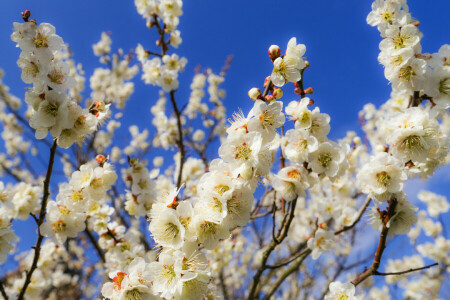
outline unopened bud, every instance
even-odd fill
[[[313,94],[314,90],[312,87],[307,87],[309,88],[305,89],[304,93],[307,94]]]
[[[273,97],[278,100],[278,99],[282,98],[283,94],[283,90],[279,88],[275,88],[272,93]]]
[[[309,106],[310,106],[314,105],[315,101],[312,99],[310,99],[308,105]]]
[[[254,87],[249,90],[248,95],[252,101],[254,101],[261,98],[261,92],[259,88]]]
[[[297,86],[294,90],[294,93],[298,95],[301,95],[302,94],[302,90],[298,87]]]
[[[275,97],[272,95],[269,95],[265,96],[264,100],[269,103],[273,101],[275,101]]]
[[[98,113],[103,112],[105,109],[105,103],[102,101],[96,101],[90,106],[89,111],[90,113],[96,116],[98,116]]]
[[[25,10],[25,11],[21,13],[22,17],[22,19],[25,21],[23,22],[28,22],[29,17],[31,16],[31,12],[29,10]]]
[[[280,56],[281,52],[280,47],[277,45],[271,45],[269,48],[268,53],[271,60],[273,61]]]
[[[318,225],[318,227],[324,230],[328,230],[328,227],[326,223],[322,223]]]
[[[253,169],[251,167],[247,167],[247,168],[243,170],[240,174],[245,180],[250,180],[253,176]]]
[[[104,163],[106,163],[108,161],[107,157],[104,157],[106,156],[99,154],[101,155],[97,155],[96,158],[96,160],[100,167],[103,167]]]
[[[309,61],[306,61],[305,59],[305,64],[306,64],[305,68],[302,70],[304,70],[310,67],[310,65]]]
[[[264,88],[265,88],[270,80],[272,78],[269,76],[268,75],[265,79],[264,86],[263,84]]]
[[[420,21],[416,21],[412,24],[416,27],[419,27],[420,25]]]

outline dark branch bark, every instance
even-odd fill
[[[47,202],[50,194],[49,190],[51,175],[52,175],[53,167],[57,146],[56,140],[54,140],[50,151],[50,155],[48,167],[46,176],[44,182],[44,188],[43,195],[39,217],[37,224],[38,237],[36,243],[34,247],[34,256],[32,264],[29,271],[26,272],[26,276],[24,284],[18,296],[17,300],[23,300],[27,288],[31,281],[31,278],[33,273],[37,267],[38,260],[40,255],[41,245],[44,238],[40,232],[40,227],[43,223],[45,219]]]

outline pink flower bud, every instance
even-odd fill
[[[307,87],[309,88],[305,89],[304,93],[307,94],[313,94],[314,90],[312,87]]]
[[[280,56],[281,52],[280,47],[277,45],[271,45],[269,48],[268,53],[271,60],[273,61]]]
[[[272,93],[273,97],[278,100],[278,99],[282,98],[283,94],[283,93],[282,89],[278,88],[275,88]]]
[[[29,10],[25,10],[25,11],[21,13],[22,17],[22,19],[26,22],[28,22],[29,17],[31,16],[31,12]]]
[[[248,95],[252,101],[254,101],[261,98],[261,92],[259,88],[254,87],[249,90]]]

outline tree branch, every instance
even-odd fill
[[[376,276],[383,276],[396,275],[400,275],[409,273],[426,269],[439,265],[438,263],[434,263],[423,267],[417,268],[412,268],[408,270],[397,272],[393,272],[383,273],[376,271],[375,271],[373,275]]]
[[[397,204],[397,200],[393,198],[390,202],[387,213],[383,221],[383,227],[381,231],[380,236],[379,242],[371,267],[360,274],[351,282],[356,286],[372,275],[376,274],[381,262],[382,255],[386,246],[386,241],[389,228],[387,225],[388,222],[392,217],[395,213],[395,209]]]
[[[358,215],[354,222],[351,225],[345,226],[344,227],[340,229],[335,231],[335,235],[338,235],[343,232],[351,229],[356,226],[356,225],[360,220],[365,211],[369,205],[371,201],[371,198],[368,198],[361,208],[358,213]]]
[[[40,227],[43,223],[45,219],[47,202],[50,194],[49,190],[51,175],[52,175],[53,167],[57,146],[56,138],[53,142],[50,152],[49,165],[48,163],[47,173],[44,182],[44,188],[43,195],[39,217],[37,221],[38,238],[34,247],[34,256],[32,264],[29,271],[26,274],[26,278],[17,300],[23,300],[27,288],[31,281],[31,278],[33,273],[37,267],[38,260],[40,255],[41,245],[44,238],[40,232]]]

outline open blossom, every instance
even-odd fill
[[[348,282],[346,283],[342,283],[338,281],[336,281],[329,284],[329,291],[326,295],[324,299],[327,300],[357,300],[362,298],[360,297],[355,296],[355,287],[352,283]]]
[[[78,233],[85,229],[85,219],[86,217],[84,213],[75,212],[71,211],[66,207],[62,205],[58,205],[55,201],[50,201],[47,205],[48,213],[45,222],[41,226],[40,230],[44,236],[54,236],[57,241],[61,244],[65,242],[68,237],[76,237]]]
[[[357,182],[361,187],[363,192],[371,195],[382,201],[388,199],[390,194],[398,193],[403,190],[403,183],[407,178],[403,165],[399,160],[385,152],[378,153],[378,154],[362,167],[357,176]]]
[[[283,86],[287,82],[298,82],[301,78],[301,74],[300,72],[306,65],[302,58],[307,48],[302,44],[296,44],[296,38],[291,38],[288,43],[286,54],[284,57],[278,57],[273,63],[273,70],[271,75],[271,79],[274,85],[279,86]]]
[[[309,154],[309,159],[310,165],[313,171],[319,174],[325,174],[330,177],[335,177],[338,173],[340,164],[342,163],[345,158],[343,151],[338,144],[332,141],[326,141],[328,142],[321,143],[315,151]]]
[[[430,216],[434,217],[438,217],[441,214],[445,213],[449,211],[450,206],[445,196],[439,195],[428,191],[422,190],[418,193],[418,199],[425,203],[426,203],[428,212]]]
[[[171,208],[165,208],[161,210],[157,210],[157,214],[153,213],[149,228],[155,241],[162,246],[177,249],[183,245],[185,233],[185,228],[181,223],[178,216],[176,211]]]
[[[372,10],[367,17],[367,23],[372,26],[377,26],[383,37],[385,35],[385,31],[392,25],[396,25],[401,26],[406,25],[410,18],[410,16],[408,13],[408,8],[405,3],[403,6],[402,3],[398,1],[391,1],[377,0],[372,3]]]
[[[260,100],[256,100],[254,105],[249,114],[250,120],[247,127],[249,131],[256,131],[261,133],[263,137],[263,140],[268,141],[272,140],[276,133],[276,129],[280,127],[284,124],[285,120],[285,116],[282,112],[282,108],[283,106],[282,102],[278,101],[271,102],[270,104],[266,104],[265,102]]]
[[[259,132],[250,132],[246,134],[245,133],[235,132],[227,137],[226,142],[221,145],[219,149],[219,154],[224,161],[231,164],[234,168],[233,173],[237,175],[241,173],[241,176],[253,176],[253,172],[256,171],[263,175],[267,173],[270,166],[271,160],[269,152],[264,146],[262,136]]]
[[[113,300],[133,300],[144,299],[148,300],[159,299],[154,293],[152,286],[152,282],[153,274],[151,273],[150,266],[142,257],[136,257],[124,270],[123,272],[119,271],[113,271],[109,274],[112,281],[104,284],[101,291],[103,296]]]
[[[282,137],[281,143],[282,151],[286,158],[293,162],[302,163],[308,160],[308,154],[317,150],[319,144],[316,138],[307,131],[305,130],[290,129],[286,132],[284,137]]]
[[[315,260],[319,258],[321,254],[330,250],[333,248],[334,239],[334,235],[332,232],[319,228],[316,232],[314,237],[310,238],[307,243],[308,248],[312,250],[311,254],[313,259]]]
[[[439,129],[439,125],[437,121],[431,117],[429,113],[418,107],[413,107],[408,109],[403,113],[399,113],[394,116],[387,122],[386,127],[389,133],[386,142],[391,145],[392,154],[404,162],[411,160],[413,162],[423,162],[432,150],[438,147],[439,143],[437,138],[437,134]]]
[[[273,182],[273,186],[276,191],[287,201],[291,201],[299,197],[305,197],[306,195],[305,191],[309,186],[309,175],[306,169],[302,166],[291,166],[281,169],[274,177]]]

